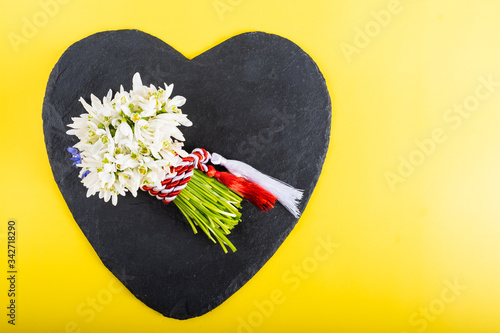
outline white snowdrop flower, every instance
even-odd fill
[[[80,176],[89,196],[96,194],[107,202],[111,200],[115,206],[119,196],[131,192],[135,197],[140,187],[147,185],[161,186],[161,182],[170,171],[170,167],[175,167],[182,161],[181,157],[189,155],[183,149],[184,136],[178,128],[180,125],[191,126],[192,124],[180,108],[187,100],[181,96],[175,96],[170,99],[173,91],[173,84],[164,84],[165,89],[143,85],[140,74],[136,73],[132,80],[133,87],[131,91],[125,91],[122,85],[114,95],[111,89],[101,100],[92,94],[90,98],[90,104],[81,97],[80,100],[86,112],[78,117],[74,117],[66,134],[75,135],[79,141],[73,148],[79,151],[74,157],[75,165],[81,167]]]

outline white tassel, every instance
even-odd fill
[[[220,165],[226,168],[233,175],[244,178],[252,182],[257,184],[275,196],[282,205],[293,215],[297,218],[301,215],[300,214],[298,207],[303,194],[303,190],[297,189],[277,179],[262,173],[248,164],[235,160],[228,160],[216,153],[212,153],[211,160],[212,164],[216,165]]]

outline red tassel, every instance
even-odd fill
[[[226,186],[239,194],[257,206],[263,211],[266,211],[273,208],[277,198],[272,194],[257,184],[251,182],[244,178],[235,176],[226,172],[220,172],[216,170],[211,166],[209,166],[208,176],[213,177]]]

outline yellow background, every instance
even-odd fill
[[[184,1],[105,1],[61,0],[48,17],[39,0],[1,1],[0,38],[1,58],[0,79],[0,178],[0,268],[7,271],[6,234],[8,219],[16,220],[18,231],[18,291],[17,326],[6,325],[7,281],[0,273],[0,331],[5,332],[456,332],[500,332],[498,313],[500,302],[500,87],[495,86],[467,117],[449,113],[454,104],[473,103],[477,88],[484,96],[488,89],[480,86],[480,77],[500,82],[500,2],[491,0],[402,0],[326,1],[208,0]],[[117,285],[114,276],[105,268],[74,221],[52,177],[42,134],[42,102],[49,73],[65,49],[80,39],[100,31],[133,27],[159,37],[190,59],[237,33],[258,30],[281,35],[301,46],[316,61],[326,79],[333,101],[333,120],[330,147],[318,185],[300,221],[279,250],[250,282],[215,310],[199,318],[182,321],[162,317]],[[440,128],[446,140],[435,143],[423,160],[417,142],[429,142]],[[18,46],[10,42],[14,35],[23,38],[23,26],[36,20],[40,27]],[[317,256],[318,238],[339,244],[330,255]],[[422,164],[400,172],[402,160],[411,158]],[[404,180],[390,187],[388,174]],[[453,291],[448,287],[451,282],[466,288]],[[427,320],[419,311],[430,311]],[[304,273],[293,273],[298,266]]]

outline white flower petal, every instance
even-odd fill
[[[185,104],[186,100],[186,98],[182,96],[176,96],[172,98],[172,100],[167,104],[170,105],[176,105],[174,106],[179,107]]]
[[[174,85],[174,84],[167,85],[165,82],[165,90],[162,97],[167,100],[171,95],[173,91]]]

